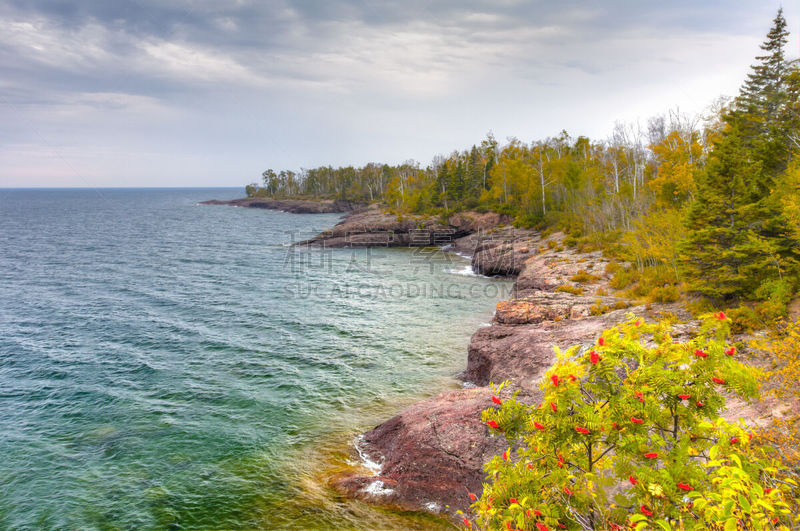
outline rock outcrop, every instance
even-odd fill
[[[230,200],[211,200],[202,202],[199,204],[208,205],[220,205],[277,210],[292,213],[302,214],[307,213],[346,213],[356,211],[365,207],[361,204],[342,200],[279,200],[268,198],[263,198],[253,197]]]
[[[483,463],[504,450],[507,442],[501,437],[492,437],[481,419],[481,412],[490,404],[491,391],[486,387],[451,391],[412,405],[396,416],[365,434],[359,443],[361,451],[376,461],[382,461],[380,472],[374,476],[353,475],[334,478],[332,484],[338,490],[356,498],[409,510],[426,510],[432,512],[450,512],[455,508],[463,509],[468,498],[467,492],[480,492],[484,475],[482,471]]]
[[[393,214],[375,204],[368,208],[352,213],[329,230],[299,244],[332,248],[349,247],[393,247],[408,246],[412,247],[431,246],[445,247],[469,255],[481,239],[498,230],[509,221],[509,217],[494,213],[464,212],[454,215],[446,222],[430,216],[402,215]]]

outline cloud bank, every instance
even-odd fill
[[[350,0],[315,1],[173,0],[105,1],[6,0],[0,4],[0,186],[238,186],[257,179],[264,167],[291,168],[415,159],[426,162],[433,156],[476,143],[491,129],[500,140],[512,135],[527,140],[558,134],[562,130],[603,139],[616,121],[642,119],[675,106],[697,113],[720,94],[735,94],[777,9],[778,2],[631,2],[476,0],[381,2]],[[785,9],[790,28],[800,28],[797,9]],[[789,50],[797,50],[797,35],[793,35]]]

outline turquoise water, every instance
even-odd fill
[[[451,376],[465,365],[467,340],[508,290],[509,283],[466,275],[467,261],[458,257],[404,249],[313,251],[294,250],[286,244],[336,223],[338,215],[306,215],[196,204],[200,199],[237,197],[241,190],[0,190],[0,529],[138,529],[259,528],[326,529],[424,528],[434,524],[423,518],[389,513],[336,497],[325,485],[329,475],[350,466],[348,446],[355,434],[376,424],[414,399],[456,385]]]

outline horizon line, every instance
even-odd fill
[[[117,187],[113,186],[74,186],[62,187],[40,186],[18,187],[8,187],[0,186],[0,190],[134,190],[157,189],[163,190],[200,189],[233,189],[244,188],[245,184],[240,186],[121,186]]]

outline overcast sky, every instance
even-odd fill
[[[262,170],[414,160],[427,164],[433,156],[478,144],[490,129],[500,141],[513,136],[526,141],[555,135],[560,131],[606,139],[616,121],[642,120],[675,107],[687,112],[700,112],[719,95],[735,95],[781,3],[771,0],[725,1],[623,1],[409,0],[390,2],[363,0],[0,0],[0,186],[240,186],[259,179]],[[784,12],[792,32],[788,54],[797,57],[800,8],[787,2]]]

